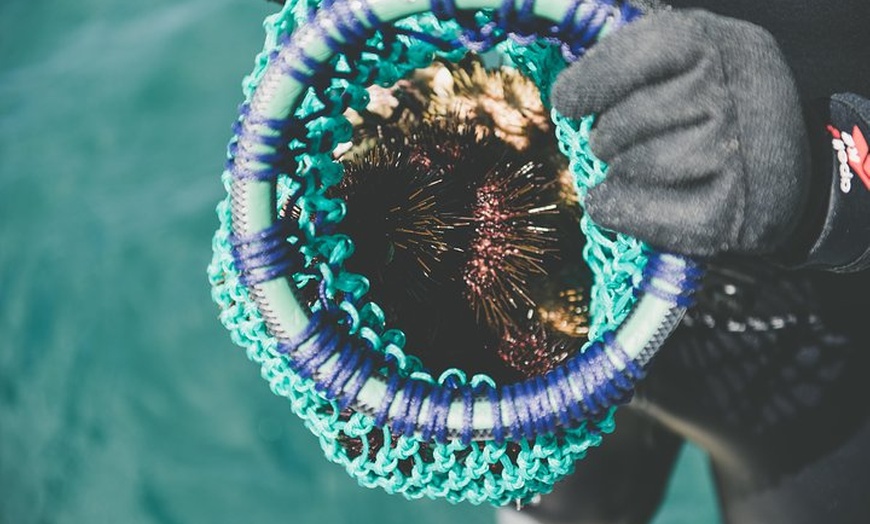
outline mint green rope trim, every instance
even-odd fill
[[[239,274],[233,264],[228,237],[232,224],[229,196],[216,208],[221,224],[213,240],[214,256],[209,271],[213,299],[220,306],[222,323],[230,330],[233,341],[245,349],[249,358],[261,365],[261,373],[275,394],[288,398],[292,410],[319,439],[326,458],[345,467],[363,486],[378,486],[411,499],[423,497],[499,505],[528,500],[536,494],[549,492],[556,481],[573,471],[574,464],[612,428],[612,413],[602,421],[566,431],[559,439],[544,435],[531,442],[519,442],[520,450],[514,460],[508,460],[506,446],[488,442],[465,446],[456,441],[449,444],[421,443],[417,438],[393,438],[385,428],[375,428],[371,418],[356,412],[346,421],[339,420],[336,405],[314,391],[312,381],[298,377],[275,351],[275,343],[247,290],[239,282]],[[606,232],[585,218],[580,228],[589,239],[584,255],[595,276],[592,299],[592,336],[615,327],[628,314],[632,299],[630,291],[643,263],[642,245],[629,238]],[[399,330],[384,331],[383,313],[370,303],[354,313],[359,319],[360,333],[367,329],[383,351],[395,355],[401,372],[436,383],[415,358],[403,354],[404,337]],[[570,140],[582,145],[569,156],[581,199],[588,187],[604,178],[605,166],[588,153],[586,139],[592,121],[587,119],[577,125],[556,116],[557,135],[562,143]],[[289,34],[304,20],[306,1],[289,1],[282,11],[264,21],[267,37],[263,52],[257,56],[253,72],[244,79],[243,91],[248,102],[263,75],[271,51],[276,48],[279,37]],[[547,92],[549,84],[565,64],[552,46],[541,45],[506,50],[517,66]],[[338,262],[349,256],[349,246],[342,238],[324,238],[308,247],[310,259],[319,254]],[[361,277],[344,273],[335,275],[325,265],[320,268],[329,288],[348,290],[361,297],[367,285]],[[450,32],[450,26],[426,14],[406,20],[406,25],[430,32]],[[341,436],[361,439],[363,452],[352,459],[338,441]],[[380,432],[385,442],[370,461],[366,437],[371,431]],[[304,201],[308,212],[325,209],[332,204],[318,195],[307,195]],[[291,190],[287,178],[279,179],[279,200]],[[414,462],[409,474],[404,474],[396,464],[407,459]],[[449,374],[465,382],[465,375],[455,370],[438,378],[442,383]],[[301,110],[309,110],[318,102],[308,96]],[[231,177],[226,171],[221,178],[229,194]],[[386,84],[399,72],[403,75],[409,71],[395,71],[380,80]],[[492,380],[476,375],[470,382]],[[447,58],[458,59],[462,53],[454,53]],[[318,165],[318,158],[309,159],[310,164]],[[458,452],[465,455],[462,460],[455,459]]]

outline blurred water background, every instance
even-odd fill
[[[100,0],[4,0],[0,5],[0,336],[0,523],[296,523],[493,523],[493,509],[426,501],[413,502],[360,488],[340,468],[325,462],[314,439],[290,413],[284,400],[274,396],[217,320],[205,275],[216,218],[213,207],[223,197],[219,176],[237,104],[241,101],[240,81],[262,44],[261,18],[277,7],[257,0],[151,0],[143,3]],[[716,523],[715,503],[705,458],[691,447],[683,455],[656,524]]]

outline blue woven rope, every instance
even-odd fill
[[[486,397],[489,401],[491,406],[493,422],[492,436],[495,443],[500,445],[504,442],[505,434],[502,420],[501,405],[498,391],[493,387],[489,385],[485,385],[485,391]]]
[[[364,357],[364,352],[356,350],[351,341],[352,340],[348,340],[337,363],[331,373],[323,379],[323,385],[326,393],[329,398],[340,399],[344,397],[344,389],[347,383],[353,374],[357,372],[358,365]]]
[[[329,327],[322,329],[313,340],[310,341],[306,351],[304,349],[302,354],[298,356],[294,355],[294,363],[298,367],[300,375],[307,378],[313,378],[321,365],[325,363],[341,343],[341,336],[337,329]],[[322,382],[316,382],[318,389],[323,389]]]
[[[583,372],[581,359],[576,358],[568,361],[567,365],[569,381],[579,384],[582,390],[582,397],[578,400],[578,404],[585,418],[593,418],[599,412],[592,396],[594,392],[591,381],[592,377]],[[588,347],[584,355],[592,353],[595,348],[595,344]]]
[[[387,390],[381,405],[374,414],[375,425],[379,427],[384,427],[389,410],[398,389],[405,380],[397,374],[394,374],[389,380],[387,384]]]
[[[542,414],[557,413],[557,417],[543,416],[540,417],[541,429],[539,429],[539,434],[553,434],[556,430],[558,426],[558,419],[562,418],[558,416],[558,411],[554,410],[550,400],[546,380],[541,376],[535,377],[535,386],[538,392],[538,403]]]
[[[466,445],[473,437],[473,401],[475,393],[489,398],[493,411],[493,437],[497,443],[508,437],[516,440],[554,432],[556,427],[601,417],[614,405],[627,401],[635,383],[644,372],[627,357],[611,335],[602,342],[594,343],[549,374],[501,388],[485,387],[476,392],[467,385],[432,387],[422,381],[390,376],[386,394],[374,413],[375,423],[382,427],[390,413],[398,413],[391,423],[394,432],[409,436],[420,430],[424,439],[448,442],[447,417],[452,400],[461,398],[464,408],[461,428],[456,436]],[[323,106],[301,118],[263,119],[246,106],[242,110],[231,152],[231,174],[237,179],[273,179],[280,173],[295,173],[296,155],[302,152],[322,156],[333,149],[337,131],[318,119],[336,115],[361,96],[347,89],[334,96],[319,96]],[[337,319],[356,313],[355,307],[344,311],[334,303],[325,280],[320,281],[320,310],[313,313],[308,326],[293,340],[278,344],[278,351],[287,355],[300,376],[315,379],[317,389],[348,407],[373,372],[390,360],[350,335]],[[637,17],[638,11],[623,3],[615,15],[612,0],[582,3],[585,14],[576,20],[581,1],[573,1],[561,23],[544,25],[533,15],[533,0],[524,0],[518,8],[514,0],[505,0],[481,26],[470,12],[459,12],[453,0],[435,0],[431,9],[437,17],[457,19],[462,23],[465,44],[483,49],[509,37],[559,38],[573,54],[582,53],[608,22],[618,25]],[[286,240],[301,233],[289,218],[248,238],[232,238],[234,259],[246,286],[303,271],[304,258]],[[317,18],[311,25],[334,54],[353,48],[366,49],[362,43],[380,29],[384,46],[395,46],[390,58],[400,62],[408,51],[394,41],[399,33],[443,48],[459,44],[415,31],[389,28],[380,22],[365,2],[360,3],[365,24],[345,3],[329,1],[323,4],[332,10],[326,22]],[[287,40],[279,66],[282,73],[325,92],[331,79],[342,78],[369,84],[378,77],[377,65],[355,72],[355,60],[364,60],[362,52],[349,55],[350,72],[336,72],[333,63],[320,63],[308,56],[294,39]],[[676,292],[648,283],[640,289],[677,305],[685,305],[696,283],[676,266],[653,254],[645,270],[646,281],[659,279],[678,288]],[[330,233],[337,221],[329,212],[314,210],[306,226],[316,234]],[[341,275],[341,265],[335,262],[322,268],[331,275]],[[320,369],[336,351],[339,355],[326,373]],[[304,191],[299,190],[288,199],[294,205],[301,201]],[[572,382],[582,391],[582,398],[575,403]],[[419,420],[424,399],[430,403],[424,420]],[[263,152],[254,152],[251,145],[262,146]],[[622,360],[618,369],[610,355]]]
[[[240,273],[240,282],[246,286],[251,286],[283,276],[287,276],[304,269],[304,258],[296,245],[299,239],[299,231],[294,221],[286,219],[277,222],[271,226],[259,232],[245,236],[231,235],[232,253],[235,264]],[[291,237],[295,238],[293,244],[289,241]]]
[[[547,394],[545,389],[540,387],[542,381],[537,377],[531,380],[526,380],[525,385],[527,402],[529,403],[529,410],[535,430],[535,434],[551,434],[550,427],[555,428],[555,424],[548,415],[548,411],[545,409],[545,405],[542,397]]]
[[[700,284],[699,280],[703,272],[700,266],[686,261],[682,264],[678,264],[658,254],[651,254],[643,271],[643,282],[638,288],[638,292],[647,293],[681,307],[689,307],[693,302],[694,292]],[[675,287],[676,291],[664,288],[657,284],[657,280],[665,282]]]
[[[355,400],[357,395],[376,367],[376,360],[368,356],[363,358],[363,362],[353,380],[349,383],[347,388],[345,388],[344,393],[339,399],[339,405],[340,409],[344,409],[350,405]]]
[[[474,399],[472,389],[468,386],[463,386],[461,390],[461,394],[463,401],[463,405],[464,409],[463,414],[463,428],[460,434],[460,441],[462,444],[467,446],[471,442],[473,435],[473,409]]]
[[[510,437],[513,440],[517,440],[521,434],[521,424],[515,403],[513,388],[510,386],[500,388],[500,396],[503,402],[503,407],[507,408],[504,413],[508,416],[508,422],[505,428],[506,433],[506,437]]]
[[[568,427],[571,422],[572,417],[576,419],[580,417],[579,409],[573,402],[569,402],[570,392],[565,389],[570,386],[565,381],[564,369],[560,367],[545,375],[548,390],[552,392],[557,407],[556,411],[559,417],[559,422],[562,427]]]
[[[492,404],[495,423],[493,437],[497,442],[508,436],[513,439],[533,439],[535,435],[552,433],[558,425],[566,425],[600,417],[613,406],[629,401],[636,381],[643,377],[643,370],[624,353],[612,333],[606,333],[600,342],[592,343],[585,351],[570,358],[565,365],[544,375],[498,389],[491,388],[485,393]],[[342,405],[349,405],[379,361],[384,362],[381,356],[370,348],[360,347],[354,338],[344,334],[338,319],[347,314],[324,297],[323,304],[327,307],[313,314],[306,329],[292,341],[281,345],[280,350],[288,354],[303,377],[315,377],[317,389],[341,401]],[[388,384],[386,397],[375,414],[376,422],[383,425],[389,412],[399,412],[392,422],[393,431],[410,437],[419,429],[426,439],[433,437],[439,442],[447,442],[446,417],[455,391],[462,398],[464,407],[462,428],[458,435],[461,442],[470,442],[473,436],[473,392],[469,386],[430,388],[425,382],[403,379],[393,376]],[[649,275],[659,278],[678,288],[678,292],[666,292],[658,287],[650,286],[644,292],[654,292],[676,305],[688,297],[691,290],[697,285],[700,269],[695,267],[679,273],[679,265],[652,254],[649,259]],[[319,369],[340,346],[339,356],[327,374],[317,376]],[[582,390],[582,396],[576,403],[569,400],[573,398],[572,382]],[[428,399],[430,407],[425,420],[419,420],[424,399]],[[504,428],[501,405],[507,406],[508,424]],[[394,407],[397,397],[401,403]]]
[[[434,394],[430,397],[430,416],[421,433],[421,437],[424,441],[428,441],[434,438],[445,438],[447,431],[447,417],[449,410],[449,406],[452,400],[453,389],[445,387],[434,390]]]
[[[611,333],[605,333],[602,342],[594,342],[585,351],[570,358],[565,365],[544,375],[496,389],[487,385],[480,391],[492,404],[494,424],[493,437],[498,443],[508,436],[512,439],[532,439],[539,434],[550,434],[558,427],[599,418],[613,406],[629,401],[635,384],[644,374],[642,368],[628,358]],[[356,339],[349,337],[335,320],[345,313],[339,310],[327,311],[321,310],[312,315],[309,325],[294,341],[281,345],[281,351],[287,353],[303,377],[314,377],[317,389],[341,401],[342,405],[349,405],[364,381],[377,366],[386,362],[381,355],[370,348],[360,347]],[[425,382],[401,378],[396,374],[389,379],[386,395],[375,414],[376,424],[382,425],[390,412],[399,413],[390,423],[394,432],[408,436],[419,430],[425,439],[433,438],[440,443],[448,442],[446,420],[450,404],[456,395],[462,398],[464,407],[462,428],[458,436],[461,442],[470,442],[473,436],[473,400],[475,393],[470,386],[448,387],[431,387]],[[319,369],[339,347],[338,358],[327,373],[318,376]],[[576,384],[583,394],[575,403],[571,383]],[[421,420],[421,409],[425,398],[430,403],[425,418]],[[503,415],[507,415],[508,422],[505,426]]]
[[[558,69],[558,49],[569,61],[584,51],[605,26],[611,30],[630,20],[636,11],[623,3],[611,10],[609,1],[575,0],[559,23],[542,23],[531,14],[528,0],[483,12],[458,11],[452,0],[435,0],[433,8],[441,18],[459,21],[439,23],[432,15],[415,16],[392,27],[380,23],[368,7],[360,11],[364,25],[351,15],[344,0],[323,0],[321,13],[314,17],[315,0],[289,1],[282,16],[267,24],[272,39],[245,86],[254,107],[266,107],[259,102],[272,84],[260,82],[263,73],[287,75],[308,87],[294,113],[284,119],[267,120],[244,107],[229,150],[228,179],[275,181],[281,204],[302,210],[297,224],[305,267],[299,270],[276,268],[281,260],[268,241],[237,245],[257,256],[227,264],[228,247],[212,274],[215,298],[226,311],[222,318],[241,340],[250,340],[249,355],[262,363],[276,390],[293,399],[293,410],[308,421],[330,459],[343,464],[362,484],[415,498],[424,496],[502,504],[512,500],[527,500],[534,492],[543,491],[570,469],[569,462],[583,455],[612,426],[612,404],[627,401],[647,359],[629,360],[613,338],[583,349],[585,356],[546,375],[506,388],[474,376],[470,387],[460,372],[445,373],[437,381],[405,354],[403,337],[385,329],[382,312],[371,316],[361,277],[345,273],[343,263],[350,251],[335,232],[344,210],[324,193],[342,174],[328,152],[341,135],[341,125],[330,127],[348,107],[364,108],[367,95],[359,83],[389,85],[415,67],[422,67],[434,51],[452,61],[461,58],[463,45],[481,50],[511,38],[505,49],[521,70],[545,90],[556,70],[537,71],[515,45],[541,40],[561,46],[534,45],[522,51]],[[309,324],[291,340],[276,340],[249,306],[250,297],[219,273],[233,274],[241,264],[246,274],[291,276],[291,285],[321,285]],[[327,46],[338,50],[338,58],[320,64],[286,34],[318,33],[328,27],[332,35]],[[337,420],[337,409],[350,408],[373,374],[386,374],[386,392],[377,405]],[[636,261],[636,245],[618,236],[615,248],[595,227],[590,242],[601,249],[586,258],[592,263],[615,251]],[[473,431],[474,399],[487,399],[490,409],[492,443],[470,445],[471,439],[484,436]],[[559,141],[583,139],[588,130],[557,119]],[[351,453],[335,443],[335,431],[362,442],[361,454]],[[672,304],[684,293],[669,289],[668,270],[655,268]],[[582,195],[587,174],[593,181],[603,174],[593,158],[587,173],[577,173]],[[446,426],[451,407],[462,407],[459,428]],[[572,166],[585,171],[586,154],[571,150]],[[377,450],[370,448],[368,434],[382,432],[385,444]],[[619,300],[613,311],[624,311],[632,296],[612,291]],[[400,414],[391,424],[401,437],[392,439],[385,424],[390,414]],[[223,242],[231,232],[232,217],[222,217]],[[622,313],[609,314],[595,329],[616,323]],[[414,464],[410,474],[395,465],[409,458]],[[231,198],[244,194],[245,186],[231,186]],[[611,269],[623,275],[625,258]],[[502,445],[508,439],[518,442],[519,447]],[[558,436],[527,442],[544,434]],[[588,378],[577,373],[587,367]],[[367,42],[355,40],[374,34]]]
[[[284,150],[293,139],[307,145],[311,145],[303,133],[306,124],[321,116],[316,114],[302,120],[290,116],[283,119],[267,119],[253,113],[249,104],[240,109],[241,120],[234,127],[235,140],[230,145],[230,157],[227,167],[235,180],[273,180],[281,173],[294,173],[297,164],[296,157],[300,150]],[[361,12],[371,27],[366,27],[344,2],[331,3],[335,16],[330,18],[335,35],[323,24],[311,24],[312,29],[318,33],[333,52],[348,48],[366,40],[375,30],[383,25],[364,0],[359,0]],[[303,85],[320,86],[329,81],[330,64],[319,62],[307,54],[294,39],[285,35],[282,42],[285,59],[280,61],[273,59],[282,74],[292,77]],[[330,147],[321,142],[314,152],[325,152]],[[248,144],[265,146],[266,151],[255,152]],[[335,109],[326,101],[324,109],[329,113]]]
[[[515,0],[504,0],[496,10],[492,20],[482,26],[477,25],[472,13],[459,11],[454,0],[436,0],[432,2],[431,11],[441,20],[456,20],[465,28],[459,41],[472,51],[481,52],[490,48],[508,35],[522,44],[528,44],[539,38],[563,45],[563,51],[569,59],[573,60],[581,56],[601,31],[609,16],[613,14],[614,0],[574,0],[560,23],[554,25],[540,20],[533,14],[534,0],[526,0],[517,8]],[[642,12],[626,2],[620,2],[619,9],[611,22],[613,28],[619,27],[637,18]],[[582,3],[588,11],[577,21],[576,14]]]

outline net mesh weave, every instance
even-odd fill
[[[573,471],[574,463],[613,429],[612,410],[602,419],[551,435],[540,435],[533,441],[463,443],[457,440],[444,444],[422,441],[418,437],[394,436],[387,427],[376,427],[372,418],[357,412],[342,418],[335,403],[316,391],[312,381],[292,372],[241,280],[232,258],[230,196],[216,207],[221,224],[213,239],[214,256],[208,270],[213,298],[220,308],[220,320],[230,331],[233,342],[246,349],[248,358],[258,363],[274,394],[288,398],[291,409],[318,438],[326,458],[341,465],[365,487],[378,487],[411,499],[425,497],[498,505],[528,501],[537,494],[549,492],[557,481]],[[580,226],[588,241],[583,255],[593,274],[590,340],[615,327],[627,315],[634,299],[631,287],[638,282],[645,259],[643,246],[633,238],[605,231],[584,216]],[[384,39],[378,34],[367,42],[366,58],[339,58],[339,68],[356,70],[358,82],[342,81],[342,92],[351,94],[351,104],[366,104],[365,83],[389,85],[419,67],[427,66],[434,54],[453,61],[463,57],[465,49],[442,51],[432,44],[410,38]],[[483,374],[469,378],[459,369],[450,370],[436,378],[428,374],[420,362],[403,351],[404,336],[396,329],[386,329],[382,313],[375,304],[350,301],[343,303],[376,338],[376,345],[394,360],[399,373],[443,384],[471,384],[493,381]],[[303,249],[331,295],[348,295],[361,299],[368,286],[364,277],[334,270],[353,248],[343,238],[311,236]],[[604,178],[606,166],[589,153],[588,138],[593,120],[571,121],[553,113],[560,149],[568,156],[581,204],[588,188]],[[558,46],[543,41],[521,42],[506,40],[496,48],[514,66],[530,77],[544,94],[566,63]],[[282,11],[265,19],[266,40],[263,51],[256,57],[254,71],[243,80],[244,98],[249,101],[275,49],[319,6],[317,0],[288,1]],[[400,21],[401,27],[429,34],[461,37],[461,27],[426,14]],[[318,119],[309,128],[313,134],[328,129],[336,142],[348,139],[349,125],[340,113]],[[341,176],[329,154],[306,154],[301,169],[328,178]],[[314,192],[301,198],[305,212],[342,217],[335,203]],[[324,92],[312,89],[298,111],[310,114],[323,108]],[[279,201],[298,188],[290,177],[279,177]],[[351,453],[340,443],[351,438],[361,442],[362,450]],[[310,272],[293,275],[298,285],[313,277]],[[232,176],[226,170],[221,177],[229,195]]]

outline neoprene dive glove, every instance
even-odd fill
[[[552,90],[553,106],[572,119],[591,114],[598,115],[590,138],[592,152],[610,165],[606,180],[589,191],[585,208],[592,219],[603,226],[638,237],[657,247],[692,255],[708,256],[723,252],[769,254],[783,244],[795,228],[804,205],[810,166],[806,127],[793,77],[772,35],[756,25],[698,10],[657,11],[603,38],[586,55],[561,74]]]
[[[608,36],[560,75],[551,92],[555,109],[572,118],[596,113],[597,119],[590,138],[592,151],[611,166],[606,180],[588,192],[585,210],[600,225],[635,236],[657,247],[691,255],[708,256],[726,252],[767,255],[787,265],[843,272],[870,269],[870,100],[851,93],[836,94],[802,109],[793,77],[773,37],[759,26],[699,10],[656,10],[654,5],[650,15]]]

